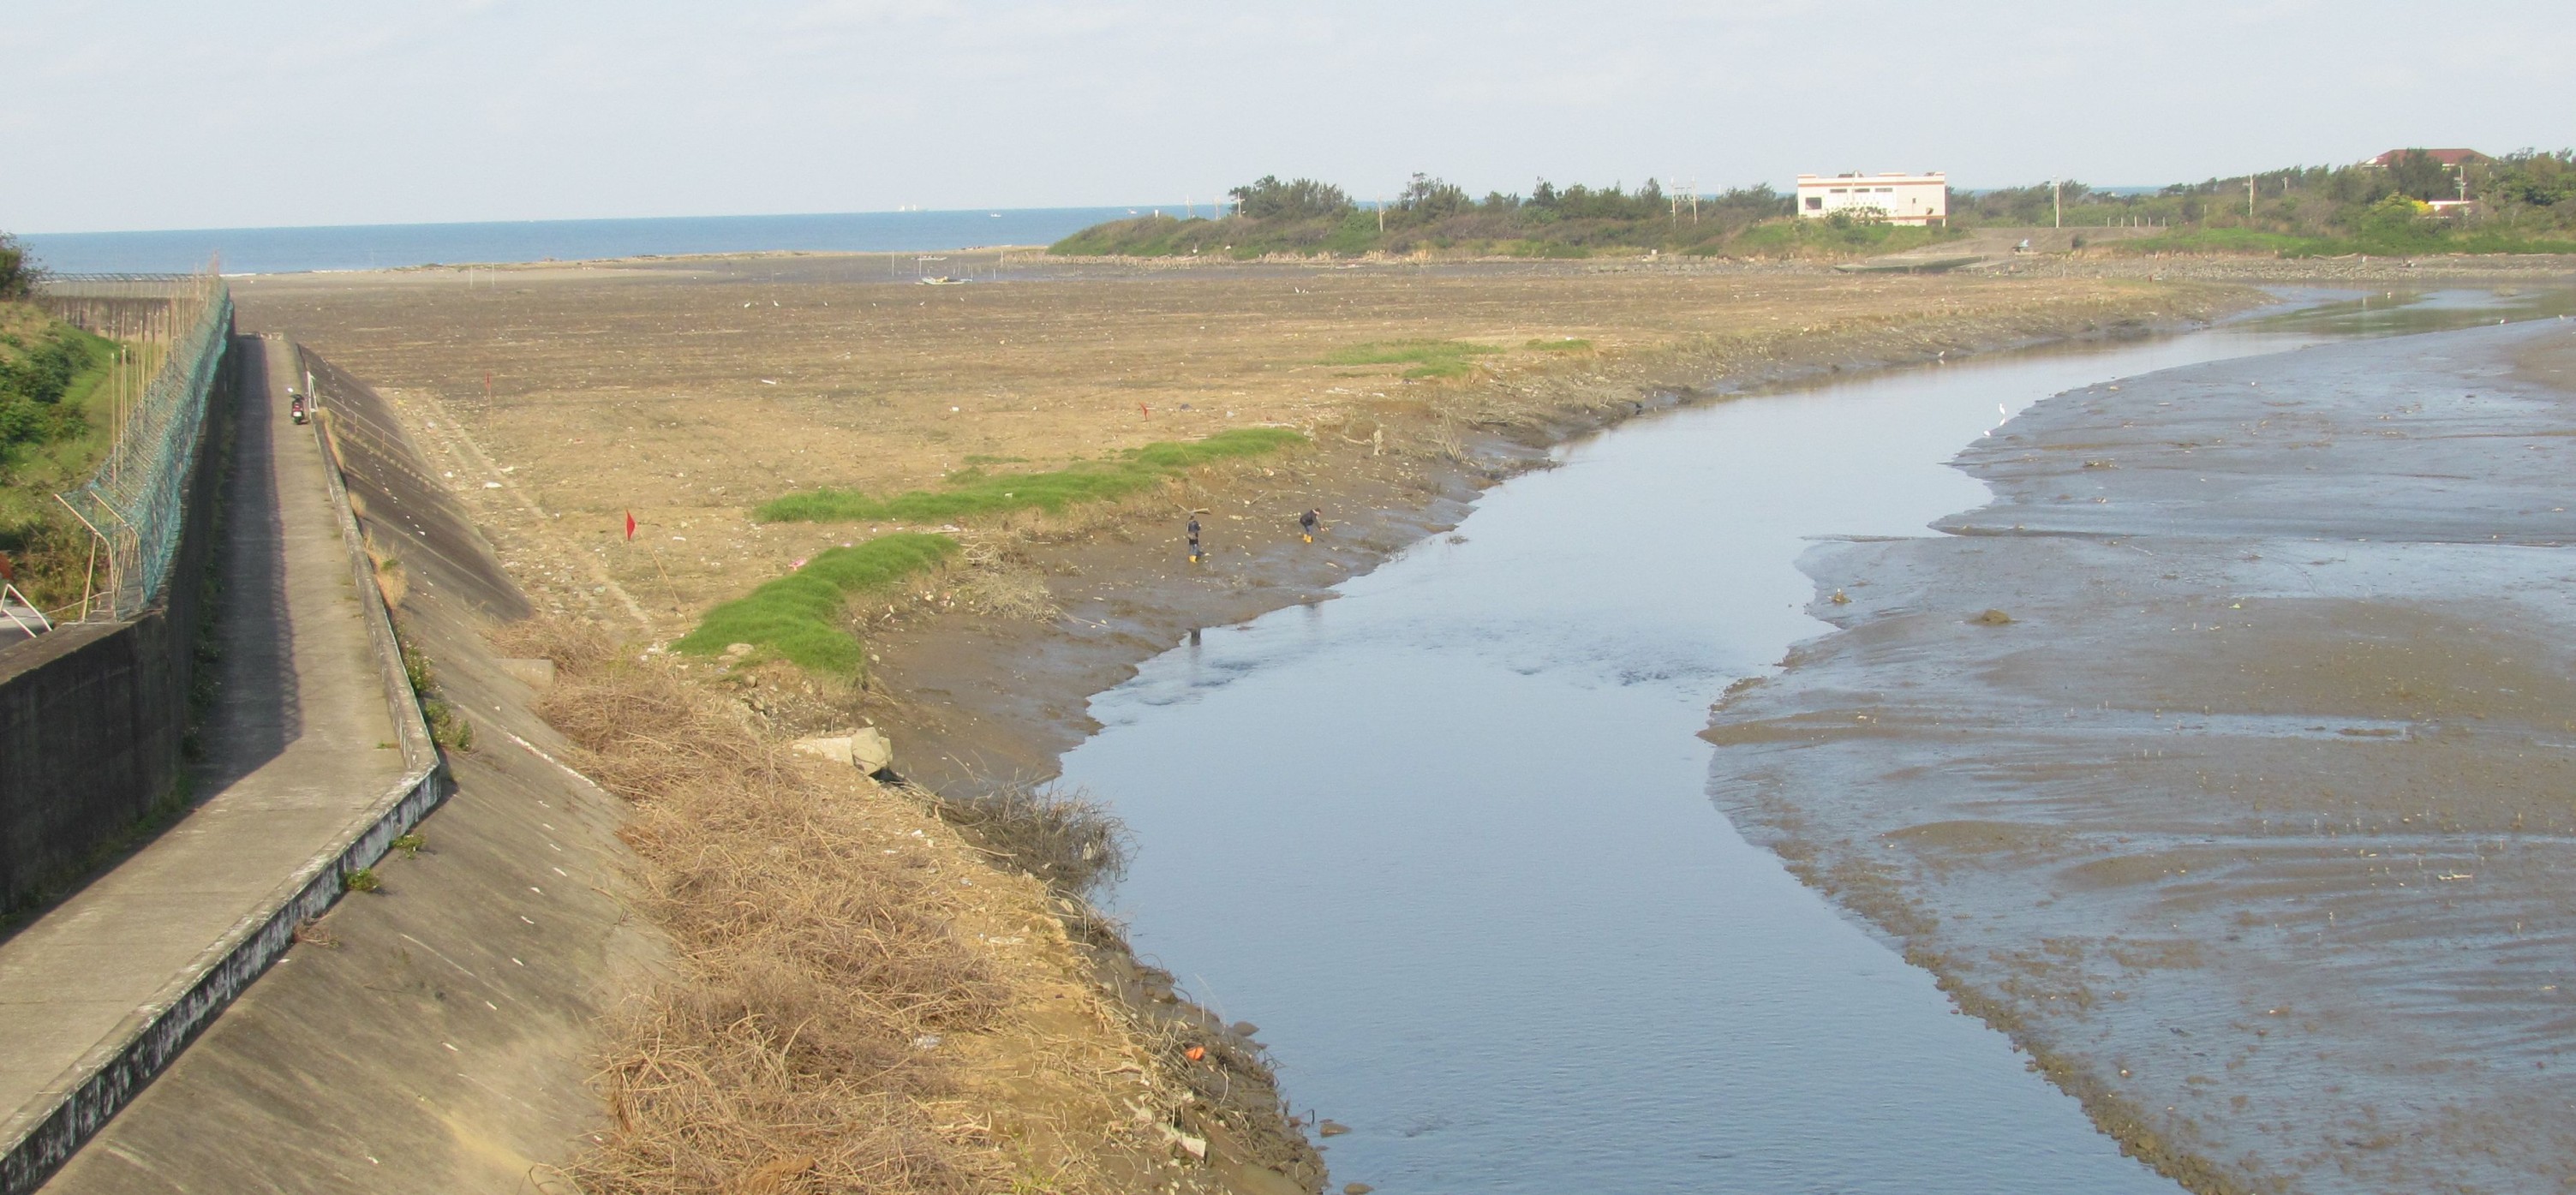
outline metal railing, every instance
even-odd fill
[[[120,343],[120,358],[102,403],[94,398],[92,412],[111,421],[111,446],[93,477],[58,499],[94,537],[81,604],[67,615],[78,621],[114,621],[133,617],[162,597],[186,521],[187,490],[232,328],[233,311],[228,289],[213,267],[194,275],[70,275],[47,280],[37,297],[56,317]]]

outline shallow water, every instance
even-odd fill
[[[1106,729],[1065,758],[1065,779],[1108,801],[1136,833],[1138,860],[1115,897],[1141,954],[1175,966],[1186,989],[1228,1018],[1259,1021],[1297,1103],[1354,1129],[1326,1143],[1335,1178],[1387,1191],[2108,1192],[2176,1190],[2093,1130],[2076,1103],[2027,1070],[2005,1038],[1955,1011],[1930,980],[1803,886],[1706,803],[1708,706],[1733,679],[1767,673],[1791,644],[1828,629],[1802,612],[1814,591],[1794,562],[1816,536],[1921,535],[1930,519],[1981,504],[1985,488],[1942,462],[2028,403],[2078,385],[2209,359],[2293,348],[2315,337],[2246,327],[2118,348],[2024,355],[1721,403],[1642,420],[1559,451],[1562,466],[1489,491],[1455,536],[1424,542],[1318,605],[1284,610],[1168,652],[1091,706]]]

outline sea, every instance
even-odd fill
[[[827,214],[530,221],[22,234],[19,238],[43,267],[59,274],[194,272],[215,260],[226,275],[379,269],[436,264],[491,264],[774,251],[859,252],[927,252],[990,246],[1050,244],[1089,225],[1178,206],[1148,206],[871,212]]]

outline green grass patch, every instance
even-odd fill
[[[1592,351],[1594,346],[1588,339],[1566,337],[1559,339],[1534,339],[1527,342],[1525,347],[1532,350],[1555,353],[1586,353]]]
[[[2303,256],[2313,255],[2325,243],[2324,239],[2238,227],[2187,228],[2156,236],[2108,243],[2118,253],[2222,253]]]
[[[857,676],[863,669],[864,649],[845,624],[848,599],[854,594],[879,589],[939,564],[959,549],[955,539],[929,533],[896,533],[819,553],[794,573],[763,584],[749,595],[711,608],[695,629],[672,645],[678,652],[706,656],[720,655],[732,644],[745,643],[811,671]]]
[[[1471,369],[1469,358],[1500,353],[1500,349],[1471,342],[1421,339],[1367,343],[1340,350],[1325,357],[1321,363],[1340,366],[1399,364],[1413,364],[1402,376],[1409,378],[1451,378],[1465,376]]]
[[[2508,232],[2485,230],[2464,231],[2434,226],[2367,227],[2349,235],[2309,236],[2237,227],[2184,228],[2160,236],[2112,243],[2122,253],[2193,253],[2270,255],[2291,258],[2309,258],[2353,255],[2402,256],[2437,254],[2576,254],[2576,240],[2527,237]]]
[[[1828,255],[1870,255],[1903,252],[1966,236],[1964,230],[1870,222],[1790,218],[1753,225],[1729,242],[1699,246],[1685,251],[1694,255],[1765,256]]]
[[[1179,470],[1224,459],[1262,454],[1306,441],[1299,432],[1282,428],[1245,428],[1226,431],[1195,442],[1159,442],[1135,449],[1109,461],[1083,462],[1044,472],[991,474],[978,467],[951,473],[946,489],[910,491],[879,499],[858,491],[825,488],[786,495],[754,508],[754,517],[764,521],[844,522],[874,520],[909,522],[949,521],[1029,509],[1058,511],[1080,503],[1116,498],[1151,487]]]

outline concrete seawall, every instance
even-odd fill
[[[71,1159],[342,896],[350,872],[373,863],[446,793],[438,756],[409,692],[386,612],[367,574],[357,526],[310,430],[285,423],[279,362],[287,346],[238,341],[235,433],[220,488],[207,467],[192,498],[192,520],[209,525],[220,499],[222,528],[184,545],[161,633],[199,625],[194,611],[206,589],[222,591],[207,629],[221,649],[202,711],[205,748],[191,771],[199,799],[178,822],[0,944],[0,1035],[11,1047],[0,1059],[0,1194],[33,1190]],[[179,685],[171,740],[173,764],[190,688]],[[47,744],[48,766],[79,766],[67,747]],[[170,654],[194,657],[193,630]]]
[[[330,416],[328,441],[366,544],[401,567],[407,587],[392,609],[407,644],[430,658],[445,699],[474,724],[474,749],[449,755],[452,795],[417,827],[424,845],[377,860],[380,893],[346,899],[297,935],[284,957],[50,1181],[47,1193],[198,1191],[253,1175],[260,1190],[422,1192],[541,1190],[602,1118],[601,1104],[587,1086],[601,1023],[667,947],[628,918],[624,807],[561,765],[564,745],[530,710],[535,694],[484,646],[484,632],[525,612],[524,600],[457,504],[407,441],[392,405],[348,374],[307,356]]]

